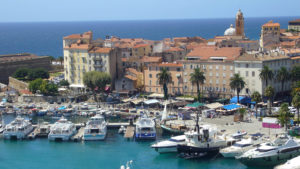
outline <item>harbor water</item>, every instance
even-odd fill
[[[225,159],[221,157],[217,157],[209,160],[188,160],[177,157],[177,154],[160,154],[149,147],[154,141],[147,141],[139,142],[124,139],[122,135],[118,134],[118,130],[108,130],[108,134],[105,141],[79,142],[51,142],[46,138],[38,138],[34,140],[13,141],[0,139],[0,168],[3,169],[56,169],[119,169],[121,165],[125,165],[127,161],[133,160],[133,163],[131,169],[243,169],[248,168],[234,159]],[[6,116],[5,121],[7,122],[13,119],[14,116]],[[164,139],[160,135],[158,139]]]

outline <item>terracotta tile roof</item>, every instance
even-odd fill
[[[248,54],[246,53],[236,59],[236,61],[263,61],[274,60],[285,59],[289,59],[290,57],[282,55],[278,55],[278,56],[274,54],[269,55],[263,54]]]
[[[92,38],[92,32],[90,31],[88,32],[86,32],[82,34],[75,34],[69,35],[63,38],[64,39],[88,39]]]
[[[33,93],[28,90],[20,90],[18,91],[22,94],[31,94]]]
[[[300,23],[300,19],[296,19],[296,20],[289,21],[289,23]]]
[[[295,48],[297,49],[282,49],[286,54],[299,53],[300,53],[300,48]]]
[[[268,23],[263,24],[263,27],[269,27],[280,26],[280,24],[278,23],[273,23],[273,21],[269,21]]]
[[[285,42],[281,42],[280,45],[283,46],[288,46],[292,47],[296,45],[296,42],[294,41],[283,41]]]
[[[258,41],[250,40],[244,40],[240,41],[237,41],[237,43],[258,43]]]
[[[142,73],[140,71],[139,73],[136,69],[132,68],[128,68],[125,70],[134,74]]]
[[[188,52],[187,57],[198,57],[202,60],[207,60],[211,58],[212,57],[225,57],[227,61],[228,60],[234,60],[239,56],[241,55],[242,49],[243,48],[237,47],[227,47],[219,48],[214,46],[212,47],[202,46],[204,47],[198,47],[193,50],[189,53]]]
[[[292,60],[296,60],[300,59],[300,56],[295,56],[297,57],[291,57]]]
[[[164,51],[167,52],[177,52],[184,51],[184,49],[177,47],[172,47]]]
[[[126,62],[127,60],[127,58],[121,58],[122,63],[123,62]]]
[[[65,49],[76,49],[87,50],[91,47],[89,46],[91,45],[87,44],[74,43],[69,46],[66,46]]]
[[[157,65],[160,67],[181,67],[184,66],[180,63],[172,63],[164,62]]]
[[[89,53],[108,53],[113,49],[111,48],[107,48],[96,47],[92,48],[90,51],[89,49]]]
[[[147,47],[149,44],[138,44],[133,47],[134,48]]]

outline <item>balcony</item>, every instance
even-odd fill
[[[100,57],[96,57],[95,56],[94,61],[102,61],[102,58]]]

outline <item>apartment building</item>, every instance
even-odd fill
[[[285,67],[290,71],[292,67],[291,66],[291,62],[292,64],[290,57],[279,54],[281,53],[276,52],[274,53],[270,53],[244,54],[236,59],[234,62],[235,72],[241,75],[246,83],[245,87],[241,92],[242,95],[251,95],[254,91],[258,91],[260,94],[264,94],[264,91],[266,87],[266,83],[264,80],[260,79],[259,75],[264,66],[268,66],[273,71],[275,75],[281,67]],[[274,78],[274,79],[268,82],[268,85],[270,85],[275,89],[275,93],[281,92],[281,82],[280,82]],[[284,85],[284,89],[282,90],[286,91],[290,90],[291,85],[289,81],[287,81]]]
[[[144,71],[145,83],[145,90],[146,92],[163,94],[163,86],[159,84],[158,74],[160,73],[162,68],[166,68],[169,72],[170,73],[172,78],[172,82],[168,84],[168,93],[172,95],[179,95],[183,94],[183,81],[182,77],[183,77],[182,73],[183,73],[182,65],[183,64],[174,62],[174,63],[163,62],[163,63],[149,65]]]
[[[189,95],[197,95],[197,86],[191,83],[190,78],[190,74],[193,73],[195,68],[200,68],[200,70],[204,72],[206,79],[203,85],[201,85],[201,91],[205,96],[210,97],[230,97],[234,94],[229,85],[230,79],[234,73],[234,60],[241,55],[243,49],[235,47],[227,47],[221,48],[205,46],[201,46],[188,53],[185,60],[178,61],[183,65],[183,90],[184,94]]]
[[[261,31],[260,42],[260,46],[263,50],[276,48],[279,45],[280,41],[280,24],[278,23],[273,23],[273,21],[269,21],[269,22],[262,25]]]

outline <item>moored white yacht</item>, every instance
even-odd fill
[[[83,140],[87,141],[90,140],[104,140],[106,136],[107,130],[107,124],[103,116],[99,114],[94,115],[96,116],[91,117],[89,121],[87,123],[86,128],[85,126],[84,131]]]
[[[12,122],[5,126],[5,128],[3,134],[5,139],[25,139],[25,138],[33,129],[33,127],[31,123],[27,120],[19,116],[17,116]]]
[[[179,135],[181,136],[177,136],[171,137],[171,138],[167,140],[163,140],[151,145],[151,147],[155,149],[157,152],[162,153],[168,153],[177,152],[177,145],[181,144],[185,144],[185,142],[186,136],[184,135]]]
[[[231,146],[226,148],[221,149],[220,152],[225,158],[234,158],[234,157],[242,155],[242,154],[252,148],[253,148],[253,142],[251,138],[247,138],[249,139],[244,139],[238,142],[237,142]]]
[[[285,162],[293,157],[300,155],[300,144],[291,138],[288,138],[287,142],[286,139],[282,140],[284,138],[279,138],[272,142],[267,142],[262,144],[257,148],[252,149],[244,153],[243,155],[236,157],[240,162],[248,166],[265,166],[272,167],[274,166]]]
[[[71,122],[66,119],[62,116],[60,119],[51,126],[49,136],[48,134],[48,139],[52,141],[66,141],[70,140],[71,137],[77,132],[76,130],[76,126]]]
[[[136,139],[156,139],[156,133],[155,122],[151,119],[147,117],[140,117],[136,123],[135,136]]]

